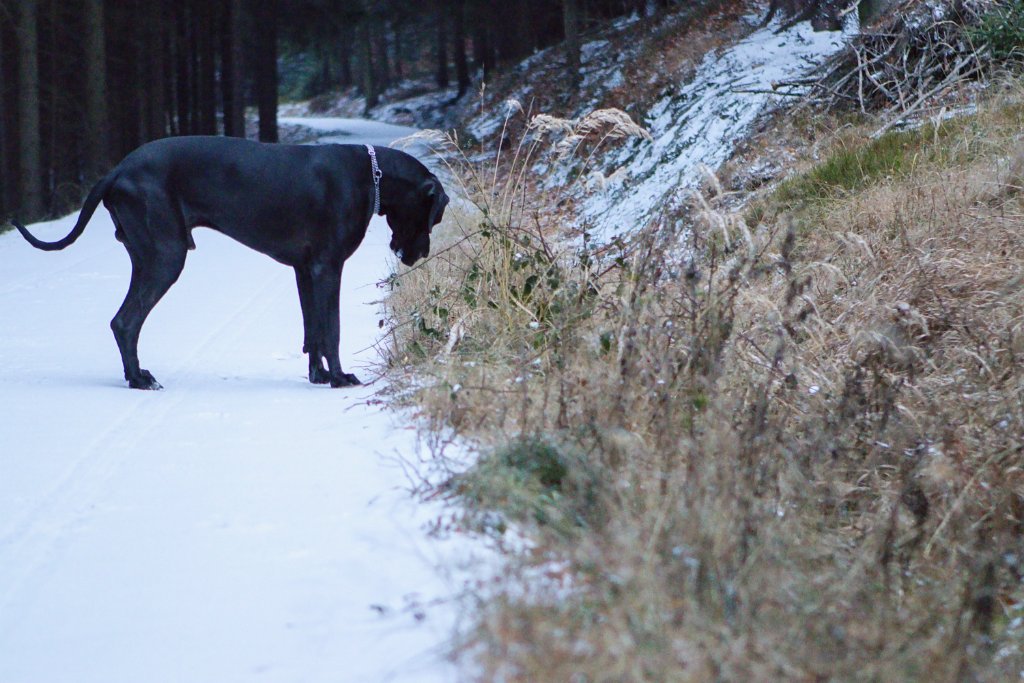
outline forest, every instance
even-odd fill
[[[602,21],[633,12],[653,12],[676,3],[671,0],[423,0],[416,2],[385,0],[0,0],[0,216],[16,215],[27,222],[73,210],[90,184],[127,153],[146,141],[170,135],[221,134],[277,141],[276,107],[283,91],[308,98],[333,89],[356,88],[371,108],[390,87],[406,79],[421,78],[432,87],[465,95],[473,77],[483,77],[541,48],[564,40],[570,64],[578,58],[581,34]],[[287,56],[306,67],[300,70],[281,68]]]

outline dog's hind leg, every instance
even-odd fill
[[[179,255],[165,255],[143,262],[140,258],[132,257],[132,274],[128,292],[122,305],[112,320],[111,325],[122,359],[125,378],[132,389],[162,389],[149,370],[141,369],[138,356],[138,342],[142,325],[153,308],[179,276],[185,261],[185,251]]]
[[[330,375],[323,365],[323,353],[321,345],[319,325],[314,300],[312,277],[308,266],[295,266],[296,279],[303,319],[304,335],[303,352],[308,354],[309,364],[309,382],[317,384],[325,384],[330,382]]]
[[[326,264],[314,264],[311,269],[315,311],[319,334],[320,351],[327,360],[331,387],[339,387],[357,385],[361,383],[355,375],[343,372],[339,355],[340,333],[340,296],[341,266],[334,267]]]
[[[129,288],[124,301],[110,324],[122,358],[125,378],[131,388],[155,390],[162,388],[150,372],[140,367],[138,355],[138,342],[142,325],[153,308],[178,278],[185,263],[187,248],[185,244],[174,241],[155,242],[152,233],[142,226],[151,229],[156,216],[149,217],[137,211],[125,211],[122,207],[121,211],[113,211],[116,228],[125,238],[124,242],[132,263],[132,273]]]

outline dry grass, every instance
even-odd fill
[[[999,126],[1014,104],[1000,101],[950,135],[922,139],[919,150],[949,163],[907,165],[897,174],[878,174],[813,206],[754,226],[705,202],[624,244],[600,248],[555,239],[558,215],[532,193],[514,164],[461,173],[493,181],[474,196],[482,208],[462,212],[457,246],[396,281],[394,358],[416,372],[415,398],[436,433],[456,433],[478,444],[482,458],[469,472],[453,473],[445,490],[469,505],[466,523],[498,537],[512,524],[530,540],[512,556],[502,585],[482,603],[464,652],[478,663],[480,680],[534,681],[870,680],[1010,680],[1023,669],[1024,435],[1024,259],[1020,146],[1013,126]]]

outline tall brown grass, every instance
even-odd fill
[[[599,246],[559,233],[560,212],[526,180],[537,148],[508,163],[460,173],[478,207],[462,210],[452,247],[430,263],[398,278],[393,298],[393,360],[415,372],[411,392],[435,434],[455,432],[480,450],[476,466],[453,474],[442,489],[468,506],[464,523],[499,538],[512,525],[530,540],[511,555],[502,584],[483,598],[463,650],[483,681],[1010,680],[1024,670],[1022,560],[1024,556],[1024,265],[1019,174],[1010,131],[1002,141],[963,164],[913,170],[814,206],[814,212],[772,216],[753,226],[707,199],[638,233],[629,243]],[[962,135],[993,135],[979,120]],[[933,145],[958,144],[936,134]]]

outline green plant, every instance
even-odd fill
[[[835,150],[824,161],[805,173],[780,185],[775,197],[781,202],[793,204],[826,200],[834,198],[844,193],[856,191],[875,181],[902,176],[912,171],[917,164],[931,157],[929,146],[940,136],[948,136],[955,126],[946,125],[939,127],[931,126],[905,131],[891,131],[865,144],[857,144]]]
[[[448,487],[466,500],[472,501],[474,509],[478,511],[479,527],[503,533],[506,528],[504,518],[495,518],[489,513],[496,512],[516,522],[537,524],[559,535],[574,535],[602,520],[602,484],[590,467],[586,458],[568,441],[523,435],[495,448],[493,452],[484,456],[468,471],[454,476]]]
[[[968,33],[974,42],[980,46],[986,46],[990,49],[992,58],[1002,60],[1018,60],[1024,57],[1024,0],[1006,0],[995,3],[994,9],[983,16],[978,24],[969,28]]]

